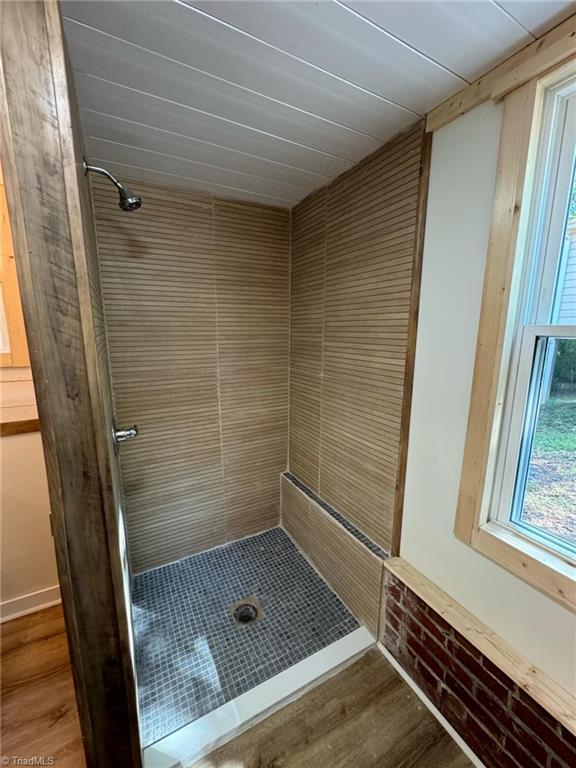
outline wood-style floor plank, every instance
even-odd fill
[[[198,762],[194,768],[470,768],[470,761],[391,666],[377,650],[373,650],[348,668]]]
[[[380,653],[374,650],[348,668],[198,762],[195,768],[410,768],[469,768],[471,763]],[[61,605],[2,624],[1,631],[2,710],[1,715],[2,755],[22,757],[53,757],[58,768],[81,768],[85,765],[70,668]]]
[[[1,627],[1,739],[3,756],[29,759],[34,757],[53,758],[58,768],[82,768],[85,764],[62,611],[59,605],[4,623]]]

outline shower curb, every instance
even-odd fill
[[[211,752],[350,665],[376,645],[376,640],[366,628],[361,626],[344,637],[220,707],[144,749],[143,754],[143,768],[186,768]]]

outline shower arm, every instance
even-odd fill
[[[122,190],[123,186],[109,171],[104,168],[96,166],[90,165],[83,159],[83,167],[86,175],[90,172],[97,173],[106,177],[115,185],[117,189]]]
[[[83,167],[86,176],[91,172],[104,176],[107,179],[115,186],[119,194],[119,207],[124,211],[129,212],[137,210],[141,207],[142,202],[142,198],[123,185],[115,176],[106,169],[101,167],[88,164],[83,157]]]

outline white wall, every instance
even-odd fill
[[[403,525],[400,555],[511,644],[521,654],[570,691],[576,693],[576,616],[453,537],[453,528],[465,438],[482,289],[491,218],[502,113],[501,107],[487,102],[434,134],[426,229]]]
[[[1,481],[0,508],[1,553],[0,614],[3,620],[54,602],[60,598],[53,545],[49,523],[49,504],[46,475],[40,432],[0,438],[0,477]],[[37,414],[30,369],[0,369],[0,417],[3,421],[36,418]]]

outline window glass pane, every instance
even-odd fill
[[[573,169],[570,201],[563,241],[563,250],[560,260],[556,286],[555,309],[553,321],[558,324],[563,325],[576,324],[576,175]]]
[[[568,548],[576,546],[576,338],[560,339],[540,339],[542,355],[536,354],[533,381],[531,387],[532,414],[527,415],[524,443],[517,480],[515,512],[515,522],[530,532],[539,534],[551,544],[564,543]]]

